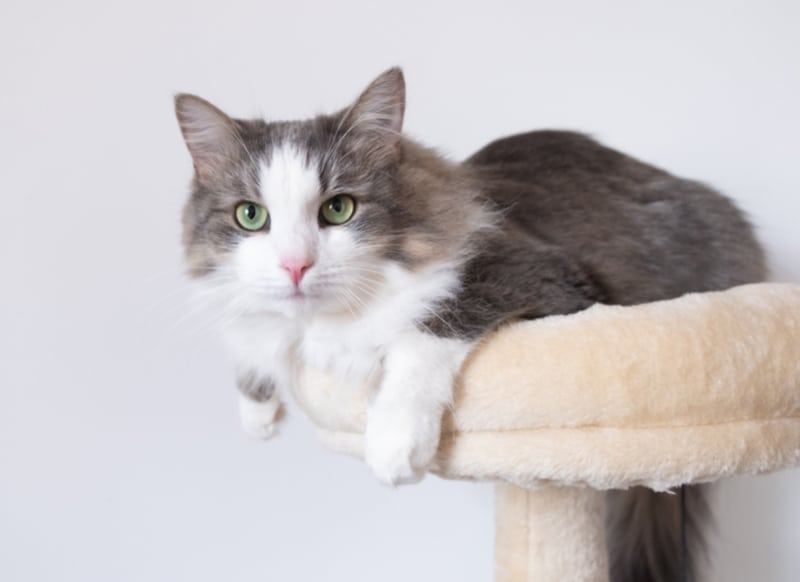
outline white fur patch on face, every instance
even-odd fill
[[[259,170],[259,186],[264,205],[270,216],[270,227],[267,231],[242,238],[233,256],[233,269],[237,280],[241,282],[241,296],[253,305],[253,310],[270,311],[293,317],[308,309],[307,301],[302,297],[308,290],[310,276],[317,267],[320,238],[318,219],[321,186],[315,161],[307,161],[307,155],[291,144],[284,144],[273,151],[271,157],[263,162]],[[289,271],[281,264],[302,261],[312,265],[297,288]]]
[[[262,163],[259,175],[261,196],[270,216],[270,227],[268,231],[245,237],[239,244],[233,256],[233,271],[241,285],[240,302],[253,304],[253,310],[279,313],[289,317],[307,316],[322,309],[330,313],[348,313],[355,315],[367,301],[386,261],[373,254],[373,246],[359,243],[353,230],[348,225],[320,227],[319,212],[324,200],[317,162],[290,143],[274,149],[270,158]],[[285,266],[289,263],[309,264],[297,286]]]
[[[318,240],[318,224],[317,219],[320,202],[321,185],[319,181],[318,168],[315,162],[308,163],[305,154],[292,144],[286,144],[273,150],[270,160],[261,165],[259,178],[261,194],[271,217],[270,237],[277,253],[281,258],[305,256],[314,259]]]

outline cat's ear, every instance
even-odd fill
[[[376,78],[363,92],[346,113],[345,124],[355,131],[380,135],[391,140],[397,140],[402,128],[405,106],[405,83],[403,74],[400,68],[395,67],[386,71]]]
[[[190,94],[177,94],[175,98],[175,111],[185,142],[193,160],[196,173],[201,178],[212,176],[220,171],[236,157],[240,149],[240,139],[235,122],[218,108],[201,98]]]

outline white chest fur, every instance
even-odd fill
[[[287,380],[296,366],[306,366],[335,375],[344,382],[380,381],[382,363],[396,338],[413,331],[421,321],[434,315],[436,302],[452,294],[458,286],[458,273],[455,265],[443,264],[421,271],[413,272],[392,263],[383,267],[383,282],[376,294],[359,314],[344,313],[336,315],[319,314],[306,318],[293,320],[280,315],[260,316],[249,321],[239,321],[231,326],[226,335],[239,366],[272,377],[281,383]]]
[[[379,293],[357,317],[348,316],[342,317],[320,316],[313,318],[305,330],[300,345],[300,357],[305,365],[334,374],[343,380],[360,382],[379,379],[383,360],[395,339],[404,333],[414,330],[417,323],[433,315],[436,302],[454,291],[458,281],[455,269],[450,264],[416,273],[395,265],[384,267],[385,283]]]
[[[451,402],[453,380],[471,346],[471,342],[439,338],[418,330],[419,323],[435,314],[435,304],[455,291],[458,283],[457,269],[446,265],[423,273],[414,273],[396,266],[386,267],[384,290],[358,315],[317,315],[303,321],[279,317],[251,323],[229,334],[232,346],[241,366],[268,376],[285,387],[300,366],[335,375],[344,385],[368,383],[378,389],[368,411],[365,458],[375,474],[383,482],[392,484],[418,480],[432,461],[438,446],[442,411]],[[268,403],[245,403],[242,420],[251,434],[273,434],[276,407]],[[255,405],[257,414],[251,414]]]

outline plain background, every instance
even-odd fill
[[[427,479],[419,487],[381,488],[359,462],[324,452],[307,422],[292,411],[280,437],[266,444],[249,441],[238,428],[232,369],[205,315],[191,313],[181,259],[179,218],[192,168],[173,117],[172,94],[178,90],[199,93],[236,116],[299,117],[344,106],[377,74],[396,63],[405,67],[408,85],[407,132],[459,159],[494,137],[534,127],[576,128],[674,172],[704,180],[730,194],[750,214],[769,252],[775,280],[800,282],[800,118],[800,5],[795,0],[675,2],[498,2],[475,7],[464,2],[208,2],[174,3],[85,1],[37,3],[5,0],[0,7],[0,473],[0,581],[374,581],[440,580],[485,581],[492,579],[492,487]],[[797,582],[800,572],[800,471],[726,481],[719,486],[712,581]]]

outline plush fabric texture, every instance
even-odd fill
[[[681,484],[710,481],[732,474],[755,474],[800,464],[800,285],[763,283],[743,286],[722,292],[693,294],[672,300],[628,307],[598,305],[580,313],[517,323],[504,327],[486,339],[468,358],[457,385],[453,410],[445,418],[442,441],[433,471],[446,478],[506,481],[528,489],[544,484],[587,485],[598,490],[643,485],[662,491]],[[362,456],[366,406],[369,395],[363,386],[338,386],[322,375],[306,369],[298,381],[297,400],[318,427],[325,443],[336,451]]]
[[[496,488],[495,519],[495,582],[609,582],[609,571],[604,526],[604,493],[587,488],[567,487],[544,487],[532,491],[506,484],[499,484]]]

